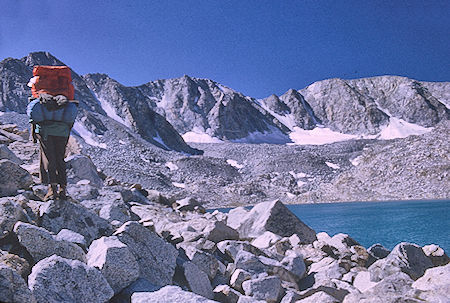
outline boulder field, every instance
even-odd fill
[[[177,200],[134,184],[115,182],[97,171],[89,157],[75,154],[68,158],[69,199],[41,201],[45,187],[36,183],[36,147],[31,145],[12,127],[8,127],[5,142],[0,148],[0,180],[5,180],[0,187],[0,302],[87,302],[134,302],[270,302],[274,303],[315,302],[447,302],[450,291],[450,259],[437,244],[421,247],[412,243],[401,242],[391,251],[378,244],[365,248],[347,234],[329,235],[323,232],[317,233],[295,216],[278,200],[260,203],[251,209],[237,207],[226,213],[215,211],[208,212],[194,199],[185,198]]]

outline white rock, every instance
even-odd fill
[[[448,264],[450,261],[450,259],[442,248],[437,245],[433,244],[425,246],[422,249],[427,257],[429,257],[432,262],[434,266],[440,266]]]
[[[138,223],[133,221],[126,223],[114,233],[119,239],[119,240],[127,245],[137,260],[140,268],[140,277],[147,279],[152,284],[163,286],[171,283],[175,271],[176,263],[176,259],[178,255],[178,251],[170,244],[161,239],[156,233],[152,232]]]
[[[355,277],[353,282],[353,286],[359,290],[359,291],[364,292],[372,287],[378,283],[376,282],[372,282],[370,279],[370,272],[366,271],[360,271]]]
[[[70,260],[54,255],[40,261],[33,267],[32,272],[28,278],[28,284],[30,289],[38,302],[69,302],[92,303],[103,303],[108,301],[115,294],[106,280],[98,269],[89,266],[77,260]]]
[[[369,267],[369,270],[371,274],[371,280],[377,282],[390,275],[401,271],[407,273],[414,281],[424,274],[425,270],[433,266],[431,261],[424,253],[421,247],[410,243],[403,242],[398,244],[386,258],[378,260]]]
[[[57,240],[55,236],[43,228],[35,226],[34,225],[18,221],[14,227],[14,231],[18,238],[20,244],[24,246],[31,255],[36,263],[37,262],[43,259],[51,256],[55,254],[64,258],[78,260],[85,263],[87,262],[86,256],[81,247],[74,243],[63,240]]]
[[[413,283],[412,287],[425,291],[431,291],[442,294],[450,294],[450,264],[446,265],[427,269],[424,275]]]
[[[300,220],[278,200],[271,202],[265,202],[255,205],[252,210],[245,214],[242,210],[234,211],[230,211],[228,215],[227,224],[231,226],[235,226],[238,231],[241,238],[255,238],[268,231],[283,237],[288,237],[293,234],[297,234],[303,243],[312,243],[316,238],[315,232]]]
[[[182,290],[179,286],[166,286],[155,292],[137,292],[132,295],[131,299],[131,303],[173,303],[177,302],[190,303],[215,303],[217,302],[203,297],[194,293]]]
[[[73,243],[78,244],[84,247],[86,247],[86,241],[83,235],[80,234],[75,232],[68,229],[62,229],[55,237],[56,240],[61,241],[61,240],[68,241]]]
[[[135,257],[124,243],[120,242],[118,238],[114,236],[109,237],[103,237],[92,242],[87,255],[88,264],[89,266],[98,268],[102,273],[115,293],[119,293],[124,288],[128,286],[139,277],[139,266]]]
[[[298,303],[339,303],[339,301],[332,296],[325,292],[321,291],[319,291],[308,297],[297,301],[295,302]]]
[[[261,249],[266,248],[267,248],[272,245],[276,242],[281,239],[281,237],[269,231],[266,231],[261,235],[254,239],[251,243],[252,245]]]
[[[110,223],[104,219],[100,218],[97,214],[81,205],[66,201],[63,203],[58,203],[61,201],[49,201],[40,207],[40,218],[42,227],[51,232],[57,234],[63,229],[69,229],[84,236],[88,246],[94,239],[100,238],[102,236],[109,236],[112,232],[112,227]]]

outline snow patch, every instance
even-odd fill
[[[282,144],[291,143],[288,137],[276,128],[272,126],[268,125],[270,131],[262,132],[255,132],[249,133],[247,137],[236,139],[230,140],[231,142],[236,143],[246,143],[257,144],[261,143],[278,144]]]
[[[217,83],[216,86],[217,84],[217,86],[220,90],[221,91],[224,93],[233,93],[235,92],[231,89],[222,85]]]
[[[172,185],[179,188],[186,188],[186,184],[182,183],[172,182]]]
[[[107,116],[124,125],[128,127],[132,126],[131,125],[125,121],[125,120],[116,113],[116,111],[113,106],[104,99],[102,98],[97,98],[103,110],[106,112]]]
[[[350,160],[351,164],[354,166],[358,166],[360,164],[363,157],[361,156],[359,156],[355,158]]]
[[[265,101],[261,99],[259,100],[254,100],[254,102],[260,106],[269,113],[273,116],[292,131],[296,125],[293,114],[280,115],[270,110],[264,102]]]
[[[3,114],[5,113],[0,111],[0,116],[5,115]]]
[[[306,174],[302,172],[296,173],[293,171],[289,171],[289,175],[290,173],[294,178],[298,179],[301,178],[305,178],[309,176],[309,175]]]
[[[311,130],[305,130],[298,127],[294,127],[294,131],[289,134],[289,136],[294,143],[292,144],[303,145],[321,145],[326,144],[348,140],[358,138],[358,136],[354,135],[345,134],[333,131],[328,128],[323,128],[317,127]]]
[[[84,179],[79,181],[75,184],[80,185],[87,185],[91,183],[91,181],[86,179]]]
[[[164,143],[164,142],[160,136],[158,132],[157,132],[155,137],[153,137],[153,141],[154,140],[160,144],[165,148],[169,150],[171,149]]]
[[[238,169],[240,169],[244,167],[244,165],[237,164],[239,163],[235,160],[229,159],[225,161],[227,162],[227,163],[232,166]]]
[[[341,168],[340,167],[340,166],[336,164],[329,162],[326,161],[325,164],[329,167],[336,170]]]
[[[297,180],[297,185],[298,187],[302,187],[304,185],[308,183],[300,180]]]
[[[292,199],[296,198],[297,196],[296,195],[289,192],[286,192],[286,194],[287,198]]]
[[[183,135],[182,136],[185,142],[200,143],[223,143],[223,141],[215,137],[213,137],[208,134],[203,130],[201,128],[195,127],[191,130],[193,131],[188,132]]]
[[[166,161],[165,166],[169,168],[170,171],[174,171],[179,169],[179,167],[175,164],[172,162],[167,162]]]
[[[401,119],[393,117],[390,117],[388,126],[385,127],[379,134],[378,139],[382,139],[386,140],[399,138],[403,138],[407,137],[411,135],[421,135],[431,131],[433,129],[432,127],[428,128],[423,127],[419,125],[407,122]]]
[[[94,139],[95,135],[87,129],[84,125],[77,121],[74,124],[73,130],[88,144],[92,146],[95,146],[104,149],[106,149],[107,145],[103,143],[98,142]]]
[[[150,163],[151,161],[147,159],[142,155],[140,155],[140,159],[147,163]]]
[[[119,143],[123,145],[126,145],[126,142],[122,141],[124,140],[119,140]]]

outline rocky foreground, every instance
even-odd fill
[[[37,148],[27,141],[27,133],[21,131],[14,125],[0,125],[0,302],[262,302],[449,302],[450,284],[450,258],[436,245],[421,247],[411,243],[400,243],[391,252],[377,243],[367,249],[345,234],[330,236],[325,233],[316,233],[297,218],[279,201],[260,203],[251,210],[239,207],[226,214],[216,211],[208,214],[195,199],[173,200],[155,191],[144,189],[137,184],[123,184],[98,172],[92,161],[69,146],[72,155],[67,157],[70,200],[41,201],[47,187],[37,184],[36,175]]]

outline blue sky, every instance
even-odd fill
[[[331,78],[356,78],[380,75],[400,75],[427,81],[450,81],[450,1],[417,1],[413,0],[377,1],[314,0],[310,1],[275,0],[271,1],[259,0],[163,0],[159,1],[143,0],[126,1],[104,0],[95,1],[89,0],[2,0],[0,31],[0,60],[9,57],[20,58],[33,51],[48,51],[81,74],[103,72],[125,85],[138,85],[158,79],[181,77],[185,74],[195,77],[212,79],[252,97],[262,98],[274,93],[279,95],[291,88],[300,89],[316,81]]]

